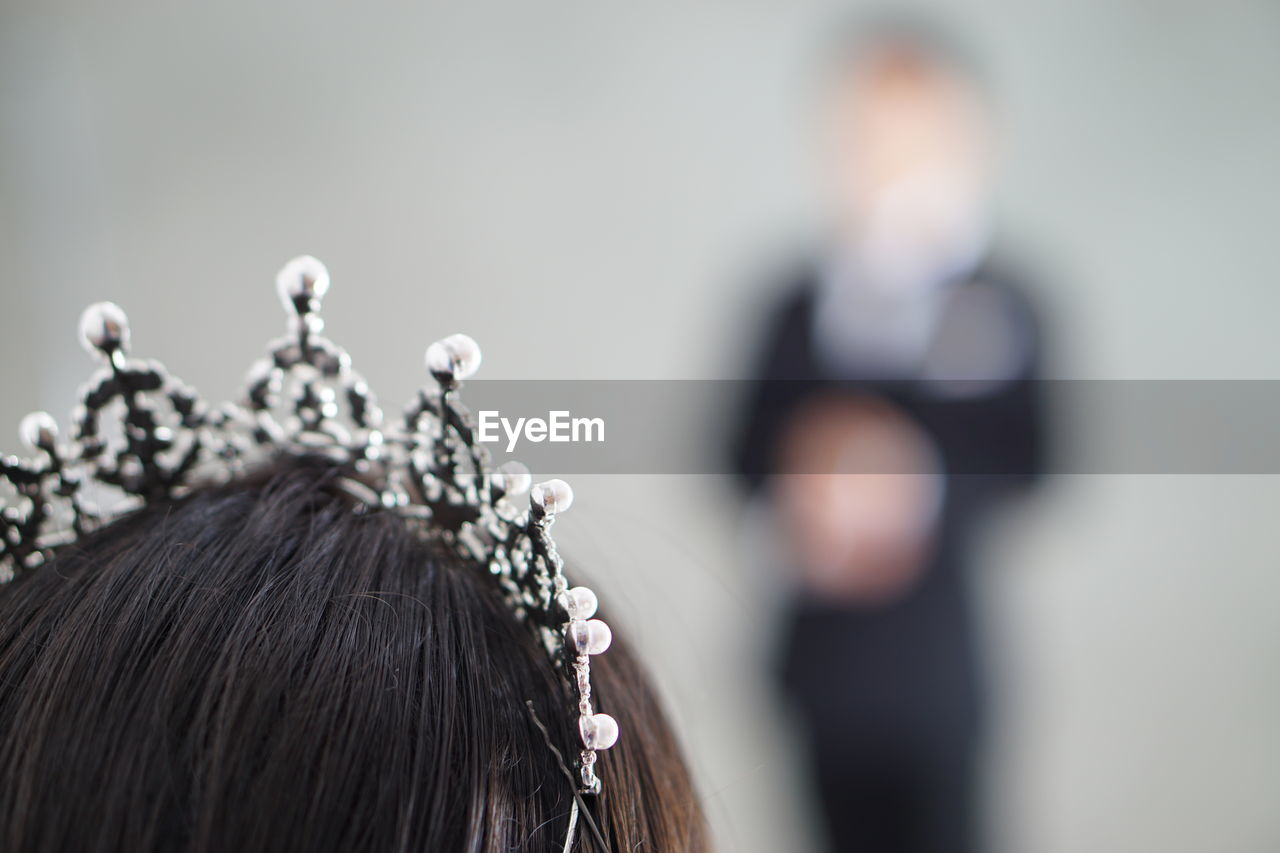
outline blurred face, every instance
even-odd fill
[[[970,85],[920,58],[886,53],[872,54],[839,81],[830,106],[829,132],[832,199],[842,238],[861,245],[888,245],[906,251],[944,249],[950,243],[967,237],[984,213],[988,183],[989,139],[983,107]]]

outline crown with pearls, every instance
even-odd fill
[[[158,363],[130,355],[130,330],[123,310],[111,303],[98,303],[84,311],[79,329],[83,345],[102,365],[81,392],[67,441],[60,438],[55,420],[44,411],[23,418],[19,433],[34,454],[33,458],[0,456],[0,583],[49,561],[57,548],[145,504],[173,500],[203,485],[227,481],[280,453],[323,456],[348,470],[340,482],[362,511],[374,509],[401,514],[425,534],[439,538],[492,575],[516,617],[529,626],[569,685],[581,743],[577,764],[579,793],[597,793],[596,752],[613,746],[619,734],[615,719],[593,711],[589,661],[612,642],[608,624],[594,618],[598,598],[588,587],[569,587],[550,529],[558,513],[570,508],[574,494],[562,479],[532,485],[528,470],[514,462],[491,469],[486,449],[478,445],[468,411],[457,401],[460,384],[480,367],[481,351],[469,336],[457,334],[434,343],[426,351],[426,367],[434,382],[420,390],[401,418],[385,420],[366,382],[352,367],[348,353],[323,336],[319,305],[329,286],[329,273],[317,259],[305,255],[288,262],[277,276],[277,287],[289,317],[289,330],[249,372],[244,402],[211,407]],[[528,490],[527,508],[514,499]]]

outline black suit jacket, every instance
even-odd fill
[[[979,289],[996,322],[985,334],[1015,335],[1023,353],[1013,373],[997,384],[986,386],[925,379],[918,375],[878,376],[849,365],[837,372],[819,356],[813,336],[818,277],[812,266],[794,277],[768,318],[733,445],[735,467],[750,490],[758,489],[774,471],[780,438],[797,408],[816,394],[843,393],[878,396],[895,404],[929,435],[940,453],[946,488],[931,559],[918,583],[903,597],[886,606],[854,608],[815,601],[798,591],[791,603],[788,634],[781,660],[781,674],[804,708],[838,728],[852,715],[900,726],[924,716],[931,725],[944,716],[953,726],[978,720],[981,690],[965,576],[974,525],[999,498],[1027,487],[1044,470],[1044,445],[1040,327],[1027,297],[1011,276],[987,262],[964,280],[954,283],[951,293],[962,297]],[[949,309],[944,309],[939,327],[947,326]]]

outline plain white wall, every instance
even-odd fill
[[[64,413],[89,366],[73,335],[82,305],[108,297],[129,309],[136,344],[217,400],[235,393],[242,371],[283,323],[270,281],[280,263],[301,251],[324,257],[335,277],[328,322],[386,401],[408,398],[427,341],[463,329],[482,342],[488,377],[736,377],[766,272],[796,247],[812,223],[806,102],[815,50],[848,8],[815,0],[620,4],[558,0],[414,4],[90,3],[6,0],[0,21],[0,426],[39,406]],[[1280,618],[1275,477],[1061,477],[992,536],[982,587],[1002,704],[993,757],[993,813],[1009,851],[1256,851],[1280,845],[1280,733]],[[988,66],[1004,107],[1009,155],[1002,197],[1004,234],[1044,276],[1061,376],[1099,378],[1272,378],[1280,375],[1274,230],[1280,214],[1280,53],[1274,49],[1280,8],[1268,3],[977,2],[922,5],[954,27]],[[599,582],[663,682],[723,849],[750,853],[807,848],[806,819],[785,729],[758,674],[769,623],[768,583],[742,565],[742,522],[729,485],[711,477],[578,477],[579,502],[556,534]]]

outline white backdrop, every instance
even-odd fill
[[[234,393],[242,370],[282,324],[270,279],[283,260],[306,251],[326,259],[336,281],[327,303],[330,326],[388,401],[408,397],[427,341],[463,329],[482,342],[489,378],[737,377],[766,272],[796,248],[812,223],[806,93],[821,35],[848,10],[815,0],[618,4],[564,0],[353,5],[328,10],[315,3],[3,2],[0,23],[0,425],[37,406],[64,412],[89,365],[73,338],[82,305],[107,297],[128,308],[137,349],[160,358],[212,398]],[[1012,851],[1256,851],[1280,846],[1280,679],[1280,551],[1273,520],[1280,491],[1275,477],[1061,477],[991,539],[982,585],[1002,710],[992,760],[992,811],[1003,848]],[[1008,148],[1002,206],[1004,233],[1044,275],[1059,376],[1099,378],[1280,377],[1274,230],[1280,218],[1280,54],[1275,47],[1280,8],[1268,3],[988,2],[935,4],[989,67],[1005,111]],[[578,504],[556,533],[603,588],[663,682],[723,851],[807,850],[806,818],[785,731],[758,673],[767,638],[769,585],[742,563],[740,512],[728,484],[709,477],[592,477],[577,478]]]

